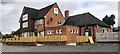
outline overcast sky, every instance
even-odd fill
[[[65,9],[66,10],[69,10],[70,14],[70,16],[78,14],[80,14],[84,13],[89,12],[95,16],[96,17],[100,19],[101,21],[103,17],[107,14],[109,17],[112,13],[113,14],[116,16],[115,22],[116,20],[116,24],[114,26],[116,27],[118,24],[118,3],[117,1],[119,0],[111,1],[94,1],[96,0],[92,1],[84,0],[85,1],[81,0],[82,1],[74,0],[75,1],[71,0],[67,1],[67,0],[63,2],[59,1],[61,0],[53,1],[54,0],[48,1],[49,0],[45,1],[47,0],[42,1],[36,0],[32,1],[34,0],[2,0],[1,3],[0,7],[2,7],[2,10],[0,10],[1,13],[0,14],[1,16],[2,14],[2,18],[0,15],[0,22],[1,22],[0,24],[0,28],[3,34],[9,33],[9,34],[13,31],[17,31],[15,30],[19,29],[19,21],[18,23],[23,7],[26,6],[38,9],[40,9],[56,2],[57,2],[57,3],[64,14]]]

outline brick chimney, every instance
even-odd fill
[[[69,10],[65,10],[64,15],[66,20],[69,16]]]

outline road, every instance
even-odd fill
[[[118,52],[118,43],[97,43],[92,45],[90,44],[83,45],[77,46],[44,46],[46,45],[42,46],[12,46],[2,45],[3,48],[2,49],[3,52]]]

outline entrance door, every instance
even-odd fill
[[[85,30],[84,28],[84,36],[91,36],[92,34],[91,33],[91,29],[90,28],[86,28]]]

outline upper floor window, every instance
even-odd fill
[[[57,14],[58,14],[58,8],[54,8],[54,13]]]
[[[39,19],[41,20],[37,20],[38,25],[39,24],[43,24],[43,19]]]
[[[28,14],[26,14],[22,16],[22,21],[28,20]]]
[[[24,22],[23,24],[23,28],[28,27],[28,22]]]
[[[60,26],[62,23],[62,21],[59,20],[58,23]]]

